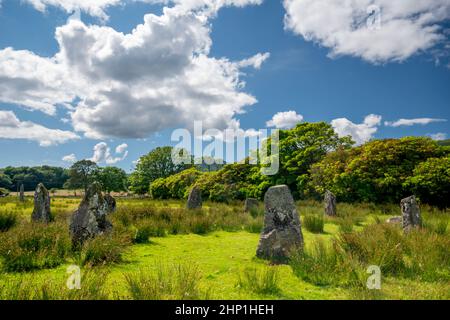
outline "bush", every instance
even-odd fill
[[[9,195],[10,194],[9,190],[4,188],[0,188],[0,197],[4,197]]]
[[[161,264],[155,266],[156,272],[151,269],[142,269],[137,272],[124,274],[130,298],[136,300],[193,300],[204,299],[208,297],[208,293],[203,292],[199,287],[199,283],[201,279],[201,275],[198,268],[195,264],[176,264],[168,266]]]
[[[71,247],[71,244],[66,225],[61,223],[55,223],[47,225],[35,223],[36,224],[25,224],[2,234],[0,240],[0,255],[3,259],[3,268],[8,272],[12,272],[29,271],[37,269],[53,268],[63,263]]]
[[[278,270],[273,267],[267,267],[259,271],[255,268],[248,268],[241,272],[239,275],[237,286],[249,290],[258,294],[274,295],[280,292],[280,289],[278,285],[279,279],[279,275]]]
[[[303,226],[309,231],[313,233],[323,233],[324,231],[324,219],[322,215],[305,215],[303,218]]]
[[[13,213],[9,212],[0,212],[0,232],[6,232],[17,224],[17,215]]]

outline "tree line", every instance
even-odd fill
[[[280,130],[278,154],[269,156],[278,157],[280,165],[279,173],[272,176],[261,175],[260,165],[250,165],[247,161],[243,163],[225,164],[221,161],[217,164],[209,165],[211,158],[199,165],[189,164],[175,164],[172,160],[173,147],[159,147],[142,156],[137,163],[134,171],[128,176],[123,169],[112,167],[102,168],[90,160],[82,160],[75,163],[68,169],[44,166],[40,167],[8,167],[0,171],[0,187],[15,190],[22,182],[27,190],[33,190],[40,181],[49,188],[84,189],[93,181],[99,181],[106,192],[129,190],[136,194],[147,194],[157,199],[178,198],[186,198],[189,191],[194,185],[199,186],[205,199],[222,202],[250,197],[262,199],[269,186],[280,184],[288,185],[297,199],[312,198],[320,199],[326,190],[332,191],[341,202],[397,202],[403,197],[414,194],[423,202],[443,208],[450,207],[450,150],[449,141],[437,142],[425,137],[407,137],[399,139],[387,139],[370,141],[360,146],[356,146],[350,137],[339,137],[330,125],[324,122],[318,123],[301,123],[289,130]]]

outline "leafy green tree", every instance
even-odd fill
[[[179,164],[175,164],[172,159],[172,155],[173,147],[167,146],[163,147],[158,147],[140,158],[136,166],[135,171],[131,174],[130,179],[131,189],[138,194],[146,194],[149,190],[150,183],[159,178],[164,178],[177,173],[190,166],[189,165]]]
[[[23,184],[25,191],[31,191],[35,189],[38,183],[43,183],[46,187],[51,188],[62,188],[64,184],[68,178],[68,172],[66,169],[58,167],[41,166],[39,167],[7,167],[2,170],[4,175],[8,176],[11,181],[11,185],[10,188],[16,190]]]
[[[417,165],[413,172],[413,176],[408,178],[404,183],[404,187],[411,190],[416,195],[420,198],[421,202],[427,203],[431,205],[434,205],[442,209],[450,207],[450,156],[439,158],[431,158]]]
[[[99,169],[98,175],[98,180],[101,184],[103,188],[107,193],[114,192],[127,191],[127,184],[128,178],[126,173],[123,169],[115,167],[105,167]]]
[[[280,168],[278,173],[271,177],[271,184],[285,184],[289,186],[296,197],[304,197],[306,192],[310,176],[309,172],[312,165],[320,161],[330,152],[340,148],[345,149],[350,148],[353,143],[350,137],[346,137],[340,138],[335,132],[331,125],[324,122],[316,123],[301,123],[289,130],[280,130],[279,141],[279,154]]]
[[[81,160],[76,162],[70,167],[69,172],[69,177],[70,177],[65,185],[66,188],[71,189],[83,188],[86,192],[89,185],[93,182],[98,179],[99,168],[96,163],[90,160]]]
[[[408,195],[410,191],[404,188],[405,181],[413,175],[413,171],[418,164],[432,157],[439,157],[443,155],[444,149],[428,138],[407,137],[398,139],[375,140],[350,150],[339,150],[330,154],[322,161],[312,166],[310,186],[319,194],[323,194],[324,190],[328,189],[335,193],[339,200],[349,202],[361,201],[368,202],[392,202],[396,203],[403,197]]]
[[[12,181],[9,176],[5,174],[0,172],[0,188],[9,189],[13,186],[13,185]]]

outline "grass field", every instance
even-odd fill
[[[3,221],[5,228],[0,234],[0,299],[450,299],[450,266],[449,253],[450,237],[448,225],[450,214],[427,207],[422,207],[425,229],[406,237],[401,236],[401,231],[382,224],[387,218],[399,214],[397,206],[352,205],[342,204],[338,206],[339,218],[324,218],[322,204],[311,201],[297,202],[302,222],[306,253],[288,265],[275,265],[255,257],[263,216],[263,208],[247,213],[242,212],[243,203],[222,204],[206,203],[201,211],[187,212],[182,201],[155,201],[148,199],[118,199],[118,210],[111,218],[115,227],[114,234],[90,242],[78,255],[71,252],[68,237],[68,220],[72,211],[78,206],[80,199],[53,197],[52,210],[56,220],[50,226],[31,225],[32,198],[21,204],[13,197],[0,199],[0,229]],[[382,290],[366,290],[362,284],[369,275],[364,270],[375,262],[380,263],[382,272]],[[66,289],[67,267],[73,264],[82,266],[82,290],[70,290]],[[340,243],[342,248],[353,246],[351,251],[333,251],[336,243]],[[359,260],[354,264],[343,263],[340,259],[344,253],[346,260]],[[318,244],[324,244],[326,254],[319,255]],[[369,239],[366,246],[360,243],[357,250],[355,244],[362,239]],[[10,225],[6,216],[14,216],[15,222]],[[358,274],[349,281],[346,273]]]

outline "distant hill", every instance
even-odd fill
[[[446,139],[448,140],[444,140],[438,141],[438,144],[442,146],[450,146],[450,139]]]

